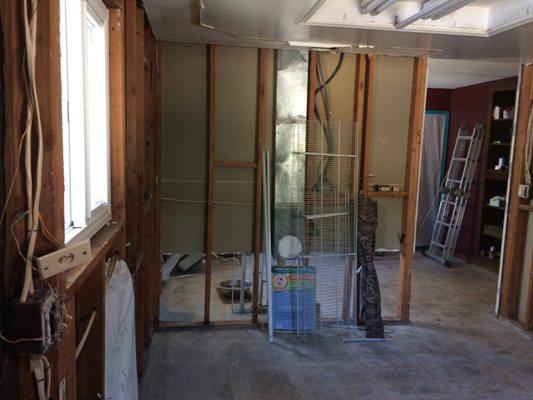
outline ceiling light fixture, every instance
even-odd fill
[[[474,0],[427,0],[422,6],[421,10],[395,25],[395,28],[401,29],[415,22],[420,19],[427,18],[432,18],[437,19],[467,5]]]

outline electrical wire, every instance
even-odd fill
[[[26,63],[27,84],[26,88],[28,100],[28,122],[31,118],[31,126],[25,138],[25,162],[28,204],[31,205],[31,212],[27,218],[27,223],[29,234],[23,287],[21,292],[20,301],[25,303],[29,294],[33,294],[32,267],[33,257],[39,225],[39,209],[41,192],[42,176],[43,152],[43,145],[42,128],[39,103],[36,89],[35,74],[36,42],[37,14],[37,0],[31,0],[31,11],[28,15],[28,0],[24,0],[23,2],[26,55],[25,59]],[[33,119],[35,117],[37,138],[37,155],[35,177],[35,183],[33,182],[32,155],[32,137]]]
[[[89,321],[85,330],[79,343],[76,347],[75,354],[76,359],[77,359],[83,348],[86,340],[88,336],[94,322],[96,315],[96,310],[93,310],[90,317]]]
[[[324,80],[324,69],[322,63],[321,53],[318,53],[317,58],[317,63],[316,72],[319,82],[319,86],[315,89],[314,94],[315,99],[314,104],[314,113],[323,129],[329,154],[333,152],[333,138],[330,131],[331,115],[329,104],[329,94],[327,90],[327,85],[333,80],[340,70],[344,57],[344,53],[339,53],[339,58],[336,66],[334,70],[328,78]],[[329,180],[327,176],[332,161],[332,157],[328,157],[325,164],[314,185],[312,190],[317,191],[321,181],[326,182],[326,186],[328,186]],[[324,109],[326,116],[325,122],[317,106],[316,97],[321,92]]]

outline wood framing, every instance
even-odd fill
[[[518,96],[519,101],[518,108],[518,117],[515,134],[513,157],[511,167],[511,178],[508,203],[508,209],[503,257],[503,270],[501,291],[500,314],[509,319],[516,319],[518,315],[519,300],[521,279],[524,256],[525,240],[527,232],[528,212],[521,209],[519,205],[529,205],[529,201],[518,198],[518,188],[523,180],[525,168],[532,168],[525,165],[524,152],[526,144],[528,123],[533,101],[532,97],[533,77],[533,63],[522,67],[521,81]],[[528,311],[531,316],[531,308]],[[531,324],[530,320],[526,325]],[[533,295],[530,290],[529,295]]]
[[[126,144],[125,93],[125,52],[124,11],[121,9],[109,9],[109,69],[110,111],[110,165],[111,187],[111,198],[112,218],[116,221],[124,221],[126,214],[125,200],[126,180]]]
[[[368,182],[370,171],[370,162],[371,144],[370,146],[372,127],[373,97],[374,71],[375,65],[374,55],[370,54],[366,56],[365,70],[366,69],[365,77],[366,76],[364,88],[364,107],[362,117],[361,157],[360,179],[361,185],[361,190],[364,194],[368,194]],[[359,64],[358,62],[358,68],[363,68]]]
[[[526,308],[526,315],[524,323],[524,328],[527,330],[533,330],[533,272],[532,270],[527,278],[529,280],[528,285],[527,301]],[[533,265],[533,253],[529,264]]]
[[[29,208],[26,198],[23,160],[24,152],[19,152],[22,132],[24,132],[27,113],[23,71],[24,72],[23,1],[9,1],[1,3],[4,63],[3,67],[4,99],[4,165],[6,188],[6,210],[4,219],[5,237],[5,247],[3,276],[5,299],[13,299],[19,296],[22,282],[23,261],[19,255],[14,238],[24,247],[26,243],[24,219],[19,216]],[[43,144],[42,188],[40,204],[42,222],[58,242],[64,242],[63,201],[63,168],[62,161],[60,57],[59,48],[59,3],[55,1],[39,2],[36,13],[37,19],[37,39],[35,79],[41,117]],[[31,376],[26,357],[21,357],[17,368],[19,376],[18,382],[12,381],[6,398],[32,398],[34,394]],[[64,343],[50,347],[47,355],[52,365],[52,388],[57,388],[58,383],[65,375],[66,364],[62,356]],[[34,255],[38,256],[54,250],[56,246],[38,234]],[[64,274],[60,274],[48,280],[51,286],[61,294],[65,288]],[[34,279],[34,287],[39,288],[41,284],[39,279]],[[13,183],[11,193],[7,193]],[[35,138],[36,132],[34,128],[33,133]]]
[[[103,0],[104,3],[108,9],[116,9],[123,10],[124,8],[124,0]]]
[[[214,198],[214,188],[216,156],[216,110],[215,106],[216,100],[216,59],[215,57],[216,49],[215,45],[207,45],[208,71],[208,157],[207,186],[206,190],[207,194],[206,215],[205,244],[206,263],[205,274],[204,320],[204,324],[209,324],[210,318],[210,309],[211,287],[213,234]]]
[[[257,103],[256,126],[255,188],[254,202],[253,242],[252,246],[254,254],[253,281],[252,316],[252,323],[258,323],[259,299],[259,276],[261,245],[261,228],[262,212],[261,207],[263,152],[263,145],[265,126],[265,49],[258,49],[257,84]]]
[[[153,36],[149,25],[145,24],[144,33],[145,43],[144,72],[145,102],[144,106],[145,124],[144,133],[145,164],[144,185],[145,189],[143,223],[145,240],[143,241],[144,255],[144,282],[143,288],[145,293],[144,330],[144,346],[149,345],[155,326],[154,317],[157,313],[159,302],[155,297],[157,293],[158,281],[160,273],[159,256],[156,244],[156,211],[154,194],[156,190],[156,137],[155,124],[156,112],[155,108],[156,86],[156,41]]]
[[[155,140],[156,164],[155,179],[156,183],[155,192],[155,219],[156,229],[155,238],[158,260],[160,260],[161,250],[161,174],[161,88],[162,90],[161,83],[162,82],[161,75],[161,48],[159,42],[156,42],[156,60],[155,105]],[[159,303],[162,291],[162,278],[158,271],[157,301],[155,318],[158,323],[159,320]]]
[[[314,112],[315,104],[315,90],[317,86],[317,75],[316,71],[317,65],[317,51],[309,51],[308,56],[308,73],[307,112],[307,120],[312,121],[316,120],[316,116]]]
[[[214,163],[216,167],[229,168],[245,168],[243,169],[257,168],[258,165],[257,162],[247,162],[228,160],[218,160]]]
[[[414,64],[411,103],[408,138],[408,151],[405,175],[405,185],[407,196],[404,200],[402,222],[402,230],[403,240],[400,246],[400,260],[398,284],[397,319],[402,320],[409,320],[411,289],[411,271],[414,255],[417,203],[418,183],[420,163],[421,145],[425,108],[427,67],[427,58],[416,58]]]

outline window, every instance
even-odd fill
[[[84,239],[90,237],[105,225],[111,219],[110,200],[109,147],[109,96],[108,73],[108,10],[100,0],[61,0],[61,24],[60,29],[62,96],[62,114],[65,191],[64,198],[65,212],[65,237],[67,242],[75,239]]]

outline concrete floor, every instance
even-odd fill
[[[164,322],[170,322],[190,323],[203,321],[204,315],[205,283],[205,264],[199,263],[186,274],[173,275],[163,284],[161,302],[161,309]],[[239,261],[235,263],[228,261],[222,262],[214,259],[212,263],[211,298],[210,305],[211,319],[218,321],[251,321],[251,304],[248,299],[244,305],[245,313],[241,313],[239,300],[235,298],[233,305],[223,302],[216,289],[220,286],[220,282],[227,280],[240,279],[242,271]],[[246,265],[246,276],[245,280],[251,282],[253,267],[253,257],[248,255]]]
[[[276,337],[275,343],[268,344],[263,330],[225,329],[156,333],[153,339],[141,388],[142,399],[372,399],[533,399],[533,337],[512,324],[497,320],[493,314],[497,278],[495,274],[470,265],[462,265],[449,269],[423,257],[417,257],[413,271],[413,291],[410,325],[388,325],[386,330],[391,330],[392,341],[368,343],[344,343],[332,336],[303,343],[288,335]],[[396,293],[397,260],[377,260],[382,289],[384,315],[393,315]]]

